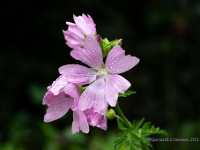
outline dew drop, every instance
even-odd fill
[[[116,58],[114,59],[113,60],[114,64],[115,63],[119,60]]]

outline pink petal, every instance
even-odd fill
[[[114,107],[116,105],[118,97],[118,93],[113,87],[112,83],[108,80],[107,79],[105,86],[105,94],[106,100],[111,107]]]
[[[64,34],[66,42],[66,43],[69,47],[73,49],[79,47],[83,46],[84,44],[84,39],[83,38],[81,39],[72,35]]]
[[[85,111],[84,111],[86,115],[87,120],[89,124],[90,125],[94,127],[95,127],[95,126],[104,130],[107,130],[107,122],[106,115],[102,115],[96,112],[95,112],[93,108],[92,108],[90,109],[89,109]]]
[[[74,48],[82,46],[84,43],[84,35],[80,30],[76,24],[70,22],[66,22],[66,23],[68,26],[68,30],[65,31],[63,30],[64,37],[66,41],[66,43],[69,47],[73,49]]]
[[[102,52],[99,44],[96,39],[97,38],[91,37],[87,37],[85,43],[84,47],[82,48],[77,48],[71,51],[71,56],[77,60],[79,60],[84,63],[91,67],[96,69],[100,69],[102,66],[103,60],[102,56]]]
[[[113,74],[111,74],[107,76],[105,86],[105,94],[106,100],[109,104],[109,105],[113,107],[115,106],[117,102],[118,96],[119,93],[123,93],[128,90],[128,89],[131,85],[129,81],[126,80],[126,79],[119,75]]]
[[[60,89],[61,89],[68,84],[67,78],[65,76],[61,75],[53,82],[52,86],[48,87],[48,91],[50,91],[55,95],[57,95],[59,93]]]
[[[92,70],[86,67],[81,65],[72,64],[70,65],[65,65],[60,67],[59,69],[59,73],[65,76],[69,82],[76,84],[78,84],[83,85],[91,82],[95,80],[96,78],[96,73]]]
[[[48,108],[44,117],[44,122],[50,122],[60,118],[66,114],[71,106],[72,102],[73,102],[73,98],[70,97],[63,92],[59,93],[61,94],[55,95],[52,93],[48,91],[49,92],[45,95],[44,99],[47,99],[44,101],[48,103],[45,104],[49,107]]]
[[[78,85],[75,85],[71,83],[67,84],[64,88],[64,92],[71,97],[75,99],[74,100],[72,107],[76,106],[78,104],[80,95],[80,92],[77,86]]]
[[[73,16],[75,22],[79,28],[82,32],[83,33],[86,35],[90,35],[94,36],[94,35],[96,31],[95,25],[93,20],[91,16],[89,14],[88,17],[84,14],[81,15],[83,16],[78,16],[78,17],[74,15]]]
[[[80,98],[79,101],[79,107],[81,110],[85,110],[89,109],[93,107],[95,112],[97,112],[103,115],[104,114],[106,113],[108,105],[106,101],[105,102],[104,89],[104,83],[105,85],[104,79],[99,79],[87,87],[83,93],[82,93]]]
[[[111,50],[108,54],[106,61],[106,70],[109,72],[113,73],[117,73],[117,74],[125,72],[129,70],[139,63],[139,59],[137,57],[128,55],[126,56],[125,57],[125,52],[119,45],[115,45],[113,49],[111,49]]]
[[[88,133],[89,131],[89,127],[85,114],[81,111],[77,109],[77,110],[73,112],[73,116],[72,129],[72,133],[75,134],[75,133],[80,131],[80,130],[85,133]]]
[[[69,24],[68,22],[66,23],[70,26],[68,26],[68,30],[64,32],[69,35],[75,36],[79,39],[84,39],[84,33],[82,33],[76,24]]]

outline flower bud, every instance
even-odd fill
[[[112,108],[108,110],[106,115],[107,117],[107,119],[111,120],[115,118],[116,116],[116,112],[115,114],[114,108],[113,110]]]

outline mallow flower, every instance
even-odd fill
[[[105,116],[109,104],[112,107],[116,106],[117,101],[119,93],[124,93],[131,86],[130,82],[120,75],[118,74],[125,72],[129,70],[138,64],[139,60],[136,56],[125,55],[125,51],[118,45],[116,45],[110,50],[104,64],[103,61],[102,51],[99,44],[96,39],[92,36],[86,36],[85,43],[83,47],[78,47],[72,50],[70,54],[74,58],[82,62],[91,68],[86,67],[82,65],[75,64],[65,65],[59,68],[60,74],[66,77],[69,80],[67,81],[75,84],[86,85],[86,87],[80,97],[78,105],[81,110],[84,111],[91,109],[95,112]]]
[[[68,82],[66,77],[62,75],[60,75],[53,83],[52,85],[48,87],[48,90],[43,99],[43,104],[48,106],[48,108],[44,117],[44,122],[50,122],[58,119],[64,116],[68,111],[70,108],[73,112],[72,132],[73,134],[75,133],[80,131],[80,130],[85,133],[89,133],[89,125],[98,127],[104,130],[108,129],[107,128],[107,125],[106,118],[102,115],[93,111],[93,109],[89,109],[85,111],[80,110],[78,106],[79,99],[80,95],[80,92],[77,86],[77,85]]]
[[[82,14],[82,16],[78,16],[73,15],[73,18],[75,23],[67,22],[66,23],[68,26],[68,30],[65,31],[63,30],[64,37],[66,41],[66,43],[69,47],[73,49],[80,46],[84,45],[84,41],[85,37],[90,36],[95,36],[96,30],[96,28],[93,20],[91,16],[89,15]]]

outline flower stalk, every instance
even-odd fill
[[[117,102],[115,109],[120,118],[121,121],[129,128],[131,128],[132,125],[131,124],[122,111],[118,103]]]

